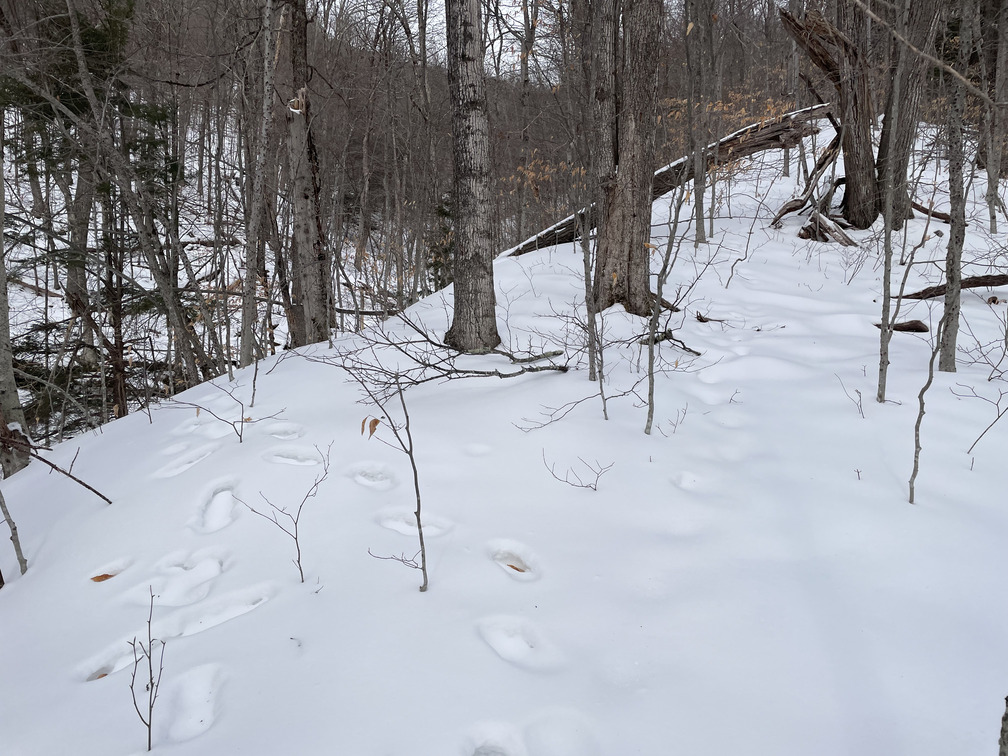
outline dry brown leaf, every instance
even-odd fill
[[[116,575],[107,573],[103,573],[89,578],[94,582],[103,582],[114,577]]]
[[[373,418],[370,423],[369,428],[369,438],[373,436],[377,429],[380,423],[380,418]]]

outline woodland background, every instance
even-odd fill
[[[0,401],[6,423],[18,423],[36,444],[48,445],[285,348],[311,343],[388,316],[455,281],[460,206],[452,174],[452,119],[444,9],[425,0],[5,0],[0,5],[0,108],[3,128],[4,270],[11,299],[0,306]],[[950,158],[949,288],[958,298],[964,165],[986,169],[991,231],[999,223],[1008,42],[1000,29],[1008,7],[1002,0],[789,2],[783,7],[763,0],[666,0],[641,22],[623,0],[610,34],[616,61],[628,61],[649,28],[658,42],[646,48],[658,75],[646,79],[654,103],[652,170],[686,154],[694,165],[691,180],[697,245],[732,187],[732,161],[708,161],[706,147],[742,127],[828,101],[837,139],[822,160],[796,142],[784,165],[808,180],[809,232],[842,242],[842,228],[881,225],[887,239],[910,212],[928,212],[931,198],[916,195],[916,182],[929,158]],[[597,46],[588,44],[601,4],[593,0],[491,0],[478,13],[486,89],[490,236],[494,255],[513,246],[600,197],[598,161],[623,135],[599,142],[592,113],[599,104]],[[610,96],[617,112],[633,100],[639,82],[618,64]],[[884,398],[885,343],[893,328],[884,303],[879,398]],[[909,156],[922,123],[932,127],[927,156]],[[944,331],[943,369],[955,369],[954,326]],[[6,454],[5,472],[19,464]]]

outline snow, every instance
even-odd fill
[[[644,436],[646,373],[641,321],[614,309],[605,314],[608,421],[587,372],[574,314],[583,312],[580,257],[573,244],[496,262],[501,334],[511,351],[564,349],[571,371],[427,383],[406,390],[421,491],[431,589],[419,593],[420,573],[401,564],[418,550],[412,470],[383,419],[370,439],[361,421],[381,415],[337,363],[359,336],[281,356],[201,387],[54,448],[48,457],[113,499],[112,506],[38,464],[2,483],[31,566],[20,578],[11,548],[0,549],[0,566],[9,582],[0,593],[0,748],[5,756],[138,754],[147,739],[131,700],[132,639],[145,640],[153,591],[152,635],[165,643],[164,672],[154,713],[154,752],[166,754],[327,754],[437,756],[576,756],[746,753],[755,756],[993,753],[1008,690],[1008,524],[1002,454],[1007,426],[998,424],[967,454],[998,410],[968,392],[999,400],[978,343],[997,361],[1007,306],[985,304],[989,291],[964,293],[961,371],[937,376],[927,398],[916,506],[907,501],[918,393],[925,379],[933,334],[894,334],[887,403],[876,404],[879,293],[878,229],[855,233],[862,250],[797,240],[798,216],[776,231],[765,223],[793,190],[771,156],[738,175],[711,242],[695,251],[688,235],[665,292],[670,300],[703,273],[668,326],[701,357],[661,344],[665,370],[657,377],[655,432]],[[329,472],[299,517],[304,584],[299,581],[294,540],[262,516],[273,505],[294,513],[329,459]],[[987,266],[1001,248],[982,231],[986,209],[974,204],[966,254]],[[436,336],[447,326],[451,291],[416,305],[409,315]],[[936,325],[940,303],[907,301],[902,315]],[[920,265],[911,271],[909,288],[936,282],[940,267]],[[510,370],[505,357],[466,358],[467,368]],[[670,216],[667,199],[654,205],[655,234],[661,236]],[[944,260],[944,239],[919,249],[917,259]],[[924,231],[920,218],[909,225],[910,247]]]

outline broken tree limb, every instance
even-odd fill
[[[734,133],[709,146],[705,152],[708,170],[715,165],[722,165],[766,150],[793,148],[804,138],[818,132],[816,121],[826,116],[831,106],[827,102],[757,122]],[[505,257],[517,256],[542,248],[575,241],[581,228],[591,231],[596,226],[590,206],[571,215],[501,255]],[[693,161],[691,153],[655,172],[653,182],[652,201],[693,179]]]
[[[775,228],[780,228],[780,222],[784,216],[790,213],[799,211],[807,205],[812,197],[820,179],[825,172],[836,160],[840,152],[840,136],[837,134],[817,161],[813,171],[802,194],[798,197],[790,200],[784,204],[774,217],[770,225]]]
[[[808,223],[799,230],[798,234],[799,238],[808,239],[823,242],[835,241],[844,246],[857,246],[857,242],[850,237],[839,225],[818,211],[812,211]]]
[[[929,332],[929,327],[920,320],[910,320],[892,324],[892,331],[897,332],[924,333]],[[876,323],[874,327],[881,329],[881,323]]]
[[[964,278],[961,282],[961,289],[973,288],[994,287],[1008,285],[1008,274],[991,274]],[[944,296],[946,292],[946,284],[939,284],[912,293],[902,295],[902,299],[914,299],[921,300]]]
[[[919,212],[948,224],[951,224],[951,217],[949,214],[927,207],[920,203],[915,201],[911,201],[911,207]]]

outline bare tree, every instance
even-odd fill
[[[585,0],[585,29],[579,40],[591,112],[590,134],[591,178],[595,195],[595,223],[597,230],[593,286],[594,310],[598,312],[618,303],[630,313],[647,316],[652,311],[649,291],[650,227],[657,115],[658,41],[663,14],[663,0],[623,0],[615,4],[598,0]]]
[[[858,228],[868,228],[877,216],[877,184],[871,131],[874,115],[868,67],[865,17],[856,0],[836,0],[837,23],[833,24],[818,11],[809,10],[801,20],[781,8],[779,13],[786,30],[833,84],[838,94],[841,138],[846,181],[843,208],[844,216],[849,223]]]
[[[266,176],[268,168],[268,156],[274,108],[275,39],[274,32],[274,0],[265,0],[261,25],[263,52],[262,111],[253,174],[248,227],[246,237],[245,269],[242,293],[242,304],[240,364],[243,368],[253,361],[255,344],[254,331],[257,318],[256,293],[258,280],[265,282],[266,271],[259,261],[265,262],[265,254],[259,251],[264,247],[262,230],[264,221]]]
[[[453,148],[455,172],[455,237],[454,270],[455,289],[453,322],[444,339],[446,344],[465,352],[480,353],[495,348],[501,342],[496,323],[491,224],[489,134],[483,65],[484,45],[479,0],[447,0],[445,6],[447,26],[449,86],[451,92]]]
[[[948,137],[950,213],[952,219],[946,258],[946,287],[944,303],[944,329],[940,345],[939,372],[956,372],[956,354],[960,315],[960,300],[962,273],[962,255],[965,233],[964,145],[964,119],[966,91],[959,79],[951,83],[953,91],[947,129]],[[975,0],[964,0],[960,6],[957,60],[957,70],[965,76],[973,49],[972,38],[972,18],[975,11]]]
[[[293,208],[295,277],[300,289],[300,308],[303,312],[305,333],[294,335],[299,344],[320,342],[329,339],[329,271],[328,256],[322,237],[318,186],[319,165],[312,129],[313,116],[309,84],[308,41],[306,0],[287,0],[291,21],[290,50],[293,95],[288,103],[288,152],[292,182]]]
[[[6,430],[13,432],[10,426],[15,425],[22,430],[25,426],[25,419],[14,375],[10,330],[6,264],[7,246],[2,234],[0,234],[0,420],[4,425]],[[29,456],[14,449],[0,452],[0,461],[4,478],[8,477],[28,465]],[[5,116],[3,109],[0,109],[0,231],[5,230],[6,197],[5,190],[5,182],[2,178],[4,164]]]

